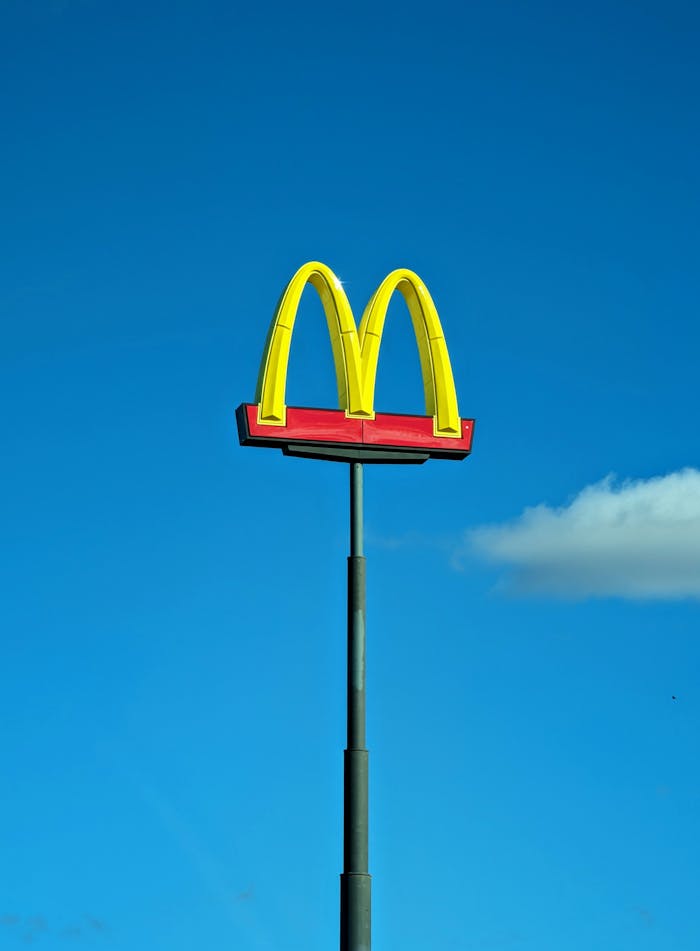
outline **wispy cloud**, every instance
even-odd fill
[[[664,476],[616,484],[613,475],[583,489],[569,504],[556,508],[543,504],[525,510],[518,518],[504,524],[481,526],[466,533],[467,552],[512,570],[500,587],[513,593],[542,594],[573,598],[615,596],[633,599],[665,599],[700,598],[700,470],[688,468]]]
[[[90,915],[85,915],[84,919],[88,928],[74,923],[65,925],[57,930],[49,927],[49,921],[42,915],[21,916],[13,914],[2,914],[0,918],[0,925],[7,927],[17,940],[25,944],[33,944],[38,937],[57,935],[62,938],[78,938],[91,932],[96,933],[104,933],[108,930],[106,924],[103,920]]]
[[[368,547],[390,551],[401,550],[415,551],[421,549],[431,549],[452,552],[458,539],[455,535],[439,534],[430,534],[414,531],[408,531],[393,535],[378,533],[370,526],[365,531],[365,541]]]
[[[246,902],[251,901],[254,897],[254,890],[252,885],[245,890],[235,895],[234,900],[236,902]]]
[[[650,911],[645,908],[640,907],[635,909],[636,914],[638,915],[639,919],[644,925],[645,927],[650,928],[654,926],[654,920],[652,915]]]

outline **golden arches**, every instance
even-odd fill
[[[348,417],[374,418],[374,392],[380,344],[388,306],[394,291],[399,290],[406,301],[411,317],[419,351],[426,403],[426,415],[433,417],[435,436],[460,437],[461,426],[452,371],[443,331],[434,303],[425,285],[415,273],[406,269],[395,270],[384,279],[367,304],[358,332],[349,302],[341,283],[331,269],[319,262],[308,262],[297,271],[282,294],[271,323],[262,358],[255,398],[258,405],[258,421],[262,424],[282,426],[286,424],[285,390],[291,337],[302,292],[308,282],[319,292],[327,320],[334,358],[340,408],[345,410]]]

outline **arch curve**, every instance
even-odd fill
[[[434,302],[425,284],[416,273],[407,269],[398,269],[391,272],[378,287],[364,311],[359,330],[362,366],[363,401],[373,406],[379,351],[388,307],[394,292],[398,290],[404,298],[411,317],[419,353],[425,397],[426,415],[434,417],[436,435],[461,435],[461,426],[452,370],[443,330]]]
[[[339,407],[349,413],[361,415],[361,361],[358,335],[350,304],[341,282],[329,267],[319,262],[309,262],[301,267],[290,280],[279,300],[269,328],[258,377],[255,399],[259,406],[259,422],[274,425],[286,425],[286,381],[291,338],[302,293],[307,284],[311,284],[319,295],[327,321],[334,359],[338,393]]]

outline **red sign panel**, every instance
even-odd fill
[[[242,445],[256,445],[282,449],[296,455],[313,455],[312,449],[318,448],[325,457],[334,458],[333,449],[339,450],[335,457],[342,459],[361,456],[366,461],[402,461],[401,456],[406,455],[405,461],[424,461],[429,458],[464,459],[471,451],[474,423],[471,419],[461,419],[462,432],[460,437],[435,436],[432,417],[397,414],[377,413],[374,419],[347,417],[344,410],[336,410],[286,407],[286,426],[274,426],[258,423],[258,404],[242,404],[237,411],[239,438]]]

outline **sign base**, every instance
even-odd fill
[[[373,419],[347,417],[343,410],[336,410],[287,407],[285,426],[258,423],[258,405],[243,403],[236,412],[240,445],[281,449],[285,455],[332,461],[393,464],[420,464],[431,458],[462,460],[471,452],[474,420],[461,419],[462,433],[457,437],[444,437],[433,434],[433,417],[377,413]]]

